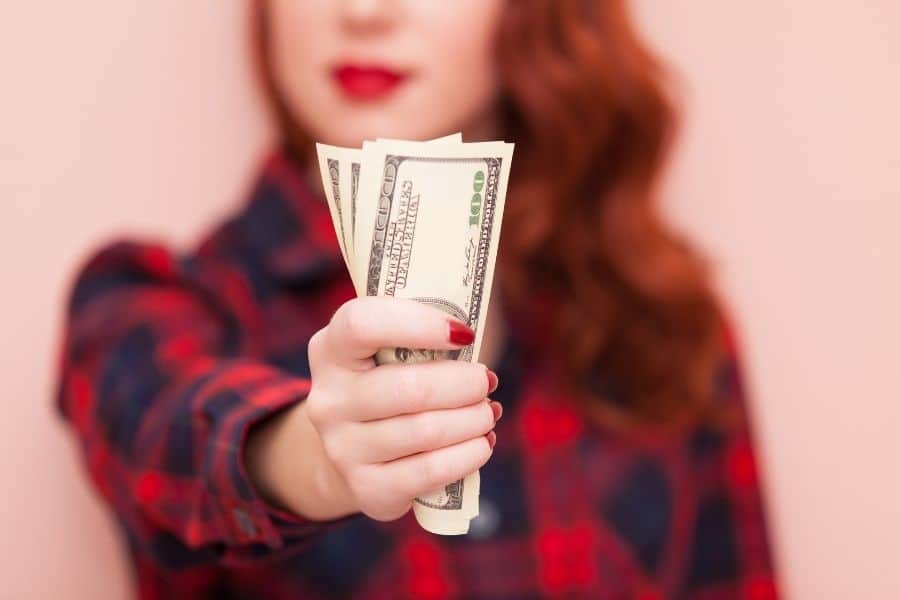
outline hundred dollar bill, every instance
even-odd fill
[[[341,251],[351,276],[353,278],[351,257],[353,253],[353,216],[355,212],[355,203],[356,187],[353,183],[353,173],[359,174],[361,150],[356,149],[316,144],[317,156],[325,195]]]
[[[352,280],[357,281],[352,270],[350,257],[354,254],[354,237],[358,184],[361,167],[362,153],[361,149],[335,146],[318,143],[316,147],[322,180],[329,209],[342,252]],[[456,133],[424,143],[449,142],[463,143],[461,133]],[[400,141],[378,137],[378,142]]]
[[[386,141],[364,144],[357,201],[352,268],[360,294],[410,298],[435,307],[468,324],[476,332],[473,345],[454,352],[402,348],[382,349],[376,356],[376,362],[414,362],[444,358],[477,361],[490,297],[513,146],[502,142],[467,144],[445,142],[425,143]],[[447,535],[467,533],[470,520],[478,515],[479,476],[477,472],[414,500],[413,509],[420,524],[430,532]]]

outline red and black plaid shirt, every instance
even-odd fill
[[[309,389],[307,341],[352,294],[326,207],[289,160],[278,154],[268,161],[247,206],[189,255],[175,255],[160,245],[121,242],[98,253],[82,272],[70,300],[59,396],[60,408],[79,437],[90,477],[117,517],[130,545],[141,598],[390,599],[668,598],[773,599],[776,593],[750,436],[745,425],[727,432],[704,426],[676,436],[631,434],[627,437],[586,424],[570,406],[541,364],[526,364],[514,341],[508,344],[498,370],[501,386],[494,396],[506,407],[494,456],[482,471],[481,514],[466,537],[438,537],[425,533],[409,515],[393,523],[378,523],[360,515],[329,524],[308,522],[269,507],[252,488],[241,458],[248,427],[302,400]],[[732,356],[723,356],[717,382],[720,401],[744,411],[738,368]]]

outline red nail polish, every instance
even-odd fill
[[[449,341],[454,344],[465,346],[472,344],[475,339],[475,334],[471,328],[459,321],[451,320],[449,323]]]
[[[492,450],[495,446],[496,442],[496,433],[493,431],[486,433],[486,437],[490,447]]]
[[[487,372],[488,383],[489,383],[488,395],[492,394],[497,389],[499,382],[498,376],[492,370],[488,369]]]
[[[503,411],[502,405],[498,402],[492,400],[490,404],[493,412],[495,423],[502,417]]]

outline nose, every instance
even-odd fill
[[[403,8],[397,0],[339,0],[341,5],[341,13],[345,26],[359,32],[384,30],[390,27]]]

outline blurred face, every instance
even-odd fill
[[[275,73],[279,88],[295,120],[317,141],[339,145],[358,146],[362,140],[383,137],[426,139],[461,130],[471,139],[490,137],[499,89],[493,46],[505,0],[270,0],[270,35]]]

